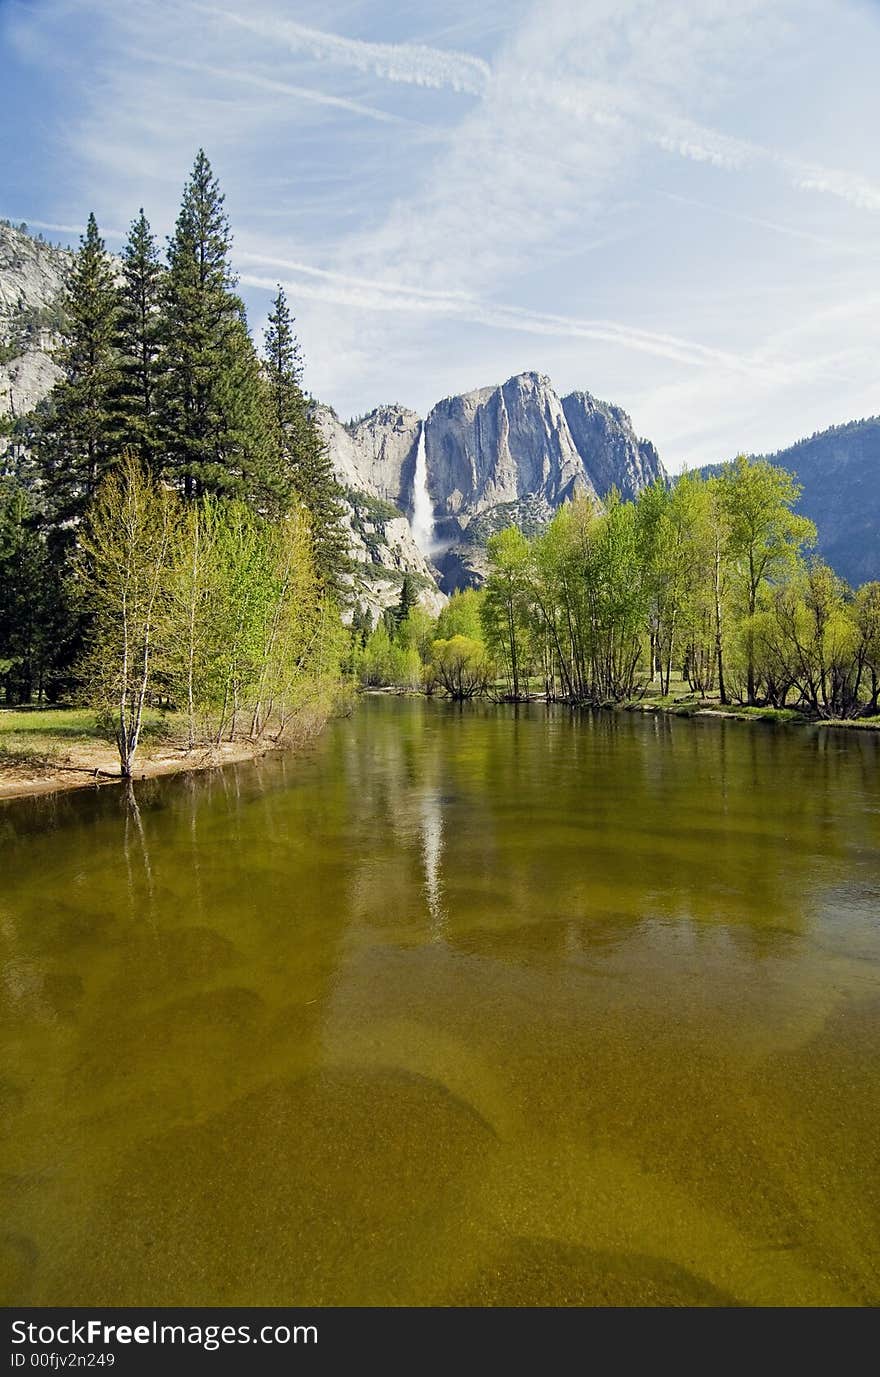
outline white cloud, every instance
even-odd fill
[[[586,339],[612,344],[693,366],[720,366],[742,374],[757,371],[757,366],[726,351],[710,348],[690,340],[601,319],[592,320],[526,310],[515,306],[480,300],[464,293],[420,290],[385,282],[375,282],[291,263],[287,269],[323,280],[304,282],[298,277],[280,284],[295,297],[352,307],[358,310],[423,314],[457,319],[488,327],[541,335]],[[269,291],[277,289],[277,279],[244,272],[239,279],[243,285]],[[767,375],[767,365],[761,364],[761,373]]]
[[[252,71],[178,59],[170,59],[144,54],[145,58],[156,61],[174,69],[190,72],[202,78],[212,78],[224,83],[231,82],[249,86],[271,95],[281,95],[384,123],[406,124],[406,120],[392,113],[347,98],[335,96],[322,91],[278,80]]]
[[[259,14],[250,10],[243,14],[196,4],[195,9],[222,19],[274,43],[282,43],[292,52],[305,53],[320,61],[352,68],[390,81],[436,88],[448,87],[456,91],[477,95],[483,93],[491,78],[491,71],[486,61],[471,55],[413,43],[382,43],[349,38],[311,28],[272,13]]]
[[[16,225],[24,223],[31,229],[45,230],[54,233],[74,235],[78,237],[84,233],[85,224],[75,224],[52,222],[25,216],[3,215],[1,216]],[[102,237],[112,239],[124,239],[127,235],[127,231],[109,228],[99,225],[99,230]]]
[[[481,0],[425,0],[408,8],[376,0],[264,0],[219,10],[191,0],[41,0],[16,10],[18,28],[37,36],[17,49],[65,104],[54,134],[68,186],[41,174],[33,210],[71,234],[94,200],[100,219],[120,225],[142,201],[161,232],[169,227],[195,146],[204,142],[227,193],[244,288],[260,313],[277,274],[290,286],[313,392],[354,411],[401,394],[419,409],[441,394],[532,367],[551,372],[560,387],[584,386],[624,404],[672,463],[784,443],[802,430],[860,413],[875,384],[875,324],[859,304],[878,295],[877,257],[870,246],[880,202],[880,152],[873,135],[880,109],[875,76],[880,40],[876,14],[855,0]],[[92,44],[84,54],[66,52],[73,29]],[[7,186],[8,203],[28,205],[27,186]]]

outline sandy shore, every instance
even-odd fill
[[[75,748],[65,760],[5,762],[0,766],[0,800],[86,787],[94,788],[121,783],[118,756],[113,748],[96,743],[87,747]],[[137,780],[189,771],[195,771],[250,760],[277,748],[271,741],[265,744],[236,742],[192,749],[162,748],[135,760],[133,779]]]

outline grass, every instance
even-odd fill
[[[764,706],[747,706],[735,704],[723,705],[717,702],[712,704],[712,710],[734,716],[751,718],[755,720],[794,723],[805,723],[809,720],[803,713],[791,708],[776,708]]]
[[[107,731],[99,728],[94,712],[88,709],[52,706],[0,710],[0,767],[32,763],[45,765],[81,759],[93,750],[105,752],[112,743]],[[169,738],[169,716],[153,709],[146,709],[143,730],[143,744],[146,751]]]
[[[93,710],[55,705],[44,708],[0,709],[0,798],[116,780],[120,777],[119,757],[112,730],[100,725]],[[279,736],[269,735],[255,742],[243,735],[217,744],[214,731],[200,738],[196,751],[188,750],[184,716],[175,712],[145,709],[135,771],[140,778],[249,759],[279,746]],[[305,701],[287,724],[282,744],[289,747],[306,740],[320,730],[334,706],[327,695]],[[335,709],[343,713],[346,707],[341,695]]]
[[[647,692],[640,697],[629,700],[623,706],[630,710],[656,711],[683,717],[691,717],[706,713],[726,715],[736,719],[790,724],[831,726],[877,730],[880,726],[880,716],[852,719],[815,719],[794,708],[776,708],[768,706],[749,706],[738,703],[721,704],[716,693],[704,697],[692,692],[685,681],[673,679],[670,693],[666,694]]]

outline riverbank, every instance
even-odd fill
[[[116,745],[97,730],[91,712],[72,708],[30,708],[21,710],[0,709],[0,801],[87,787],[93,788],[122,783],[122,779]],[[229,742],[202,742],[192,748],[181,742],[168,715],[151,711],[144,727],[143,741],[135,760],[134,779],[138,780],[179,773],[204,770],[247,761],[276,750],[291,748],[319,732],[328,718],[324,710],[304,711],[285,733],[283,744],[269,738],[258,741],[239,739]]]
[[[617,710],[670,715],[681,717],[704,717],[725,718],[747,722],[759,722],[803,726],[837,727],[862,730],[880,730],[880,716],[850,719],[812,717],[792,708],[775,708],[767,706],[749,706],[737,704],[722,705],[717,699],[704,700],[688,695],[680,698],[673,697],[633,699],[621,704],[608,704]]]
[[[685,694],[648,695],[619,702],[610,701],[588,706],[619,712],[631,712],[688,717],[726,718],[746,722],[772,723],[797,726],[830,727],[874,731],[880,731],[880,716],[851,719],[811,717],[793,708],[779,708],[733,704],[724,705],[715,697],[701,698],[697,695]],[[369,695],[425,696],[423,690],[396,686],[364,688],[362,692]],[[535,693],[518,700],[503,697],[491,700],[515,704],[559,702],[564,700],[550,700],[545,693]]]

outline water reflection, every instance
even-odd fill
[[[434,794],[424,794],[421,799],[422,852],[424,868],[424,884],[431,921],[432,936],[436,939],[442,936],[446,920],[442,902],[441,863],[443,851],[443,818],[441,800]]]
[[[3,1076],[0,1151],[8,1232],[0,1267],[4,1300],[22,1303],[557,1303],[603,1301],[862,1302],[880,1296],[878,926],[878,738],[528,708],[521,711],[377,699],[296,756],[185,777],[0,806]]]

